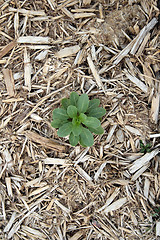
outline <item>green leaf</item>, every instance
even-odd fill
[[[53,119],[57,119],[64,120],[68,119],[69,117],[67,114],[66,110],[61,108],[56,108],[58,109],[54,109],[53,112]]]
[[[70,99],[64,98],[61,100],[61,103],[63,107],[63,108],[67,110],[67,108],[70,104]]]
[[[79,140],[79,136],[75,136],[72,132],[69,137],[69,141],[72,146],[76,146],[78,144]]]
[[[93,145],[94,143],[94,139],[92,134],[88,129],[84,128],[82,128],[82,131],[80,135],[80,142],[82,146],[89,146],[89,147]]]
[[[86,120],[87,118],[87,116],[83,113],[81,113],[78,118],[79,118],[80,122],[82,122]]]
[[[82,142],[80,137],[79,139],[80,145],[84,147],[88,147],[83,143],[83,140]]]
[[[79,136],[82,131],[82,126],[77,124],[78,125],[73,125],[72,130],[73,135],[74,133],[74,136]]]
[[[98,108],[91,109],[88,114],[88,116],[98,118],[100,118],[105,115],[106,111],[105,109],[101,107],[96,107]]]
[[[57,133],[59,137],[63,137],[67,136],[71,133],[72,129],[72,125],[73,126],[71,122],[67,122],[69,123],[66,123],[62,126],[60,127]]]
[[[89,101],[89,105],[87,111],[88,112],[92,109],[97,108],[100,104],[100,100],[98,99],[93,99]]]
[[[77,108],[75,106],[71,105],[69,106],[68,106],[67,110],[67,114],[68,114],[70,118],[76,117],[77,115]]]
[[[77,102],[79,98],[79,96],[76,92],[72,92],[70,95],[70,104],[74,106],[77,106]]]
[[[79,113],[85,113],[87,111],[89,103],[89,99],[87,94],[82,94],[79,98],[77,104],[77,108]]]
[[[89,130],[94,133],[100,135],[104,133],[104,129],[100,126],[97,128],[93,128],[89,127]]]
[[[51,122],[51,126],[54,128],[58,128],[60,127],[65,123],[67,123],[67,120],[63,121],[59,119],[55,119]]]
[[[85,121],[82,122],[85,126],[93,128],[98,128],[101,124],[101,123],[97,118],[93,117],[87,117]]]

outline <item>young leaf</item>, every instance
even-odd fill
[[[72,125],[73,126],[71,122],[67,122],[69,123],[66,123],[62,126],[60,127],[57,133],[59,137],[63,137],[67,136],[71,133],[72,129]]]
[[[100,122],[97,118],[93,117],[87,117],[85,121],[82,122],[85,126],[93,128],[97,128],[102,124]]]
[[[79,96],[76,92],[72,92],[70,95],[70,104],[74,106],[77,106],[77,102],[79,98]]]
[[[79,136],[75,136],[72,132],[69,137],[69,141],[72,146],[76,146],[78,144],[79,140]]]
[[[83,142],[82,140],[81,142],[81,138],[79,138],[79,142],[81,146],[86,147],[87,147]]]
[[[71,105],[67,107],[67,114],[68,114],[70,118],[76,117],[77,115],[77,108],[75,106]]]
[[[66,98],[63,98],[61,101],[61,103],[63,107],[63,108],[67,110],[67,108],[70,104],[70,100]]]
[[[64,120],[68,119],[69,117],[67,114],[66,110],[61,108],[56,108],[58,109],[54,109],[53,112],[53,119],[57,119]]]
[[[105,109],[101,107],[96,107],[98,108],[91,109],[88,114],[88,116],[98,118],[98,119],[105,115],[106,111]]]
[[[89,146],[89,147],[93,145],[94,141],[93,135],[92,134],[88,129],[84,128],[82,128],[82,131],[80,135],[80,141],[82,146]]]
[[[89,127],[89,130],[94,133],[100,135],[104,133],[104,129],[100,126],[97,128],[93,128]]]
[[[79,118],[80,122],[84,122],[87,118],[87,116],[83,113],[82,112],[79,116]]]
[[[65,123],[67,123],[67,120],[63,121],[59,119],[55,119],[51,122],[51,126],[54,128],[58,128],[60,127]]]
[[[73,125],[72,130],[72,134],[73,132],[74,136],[79,136],[82,130],[82,126],[80,125]]]
[[[89,99],[87,94],[82,94],[79,98],[77,104],[77,108],[79,113],[85,113],[87,111],[89,103]]]
[[[100,104],[100,100],[98,99],[93,99],[89,101],[89,105],[87,111],[88,112],[92,109],[97,108]]]

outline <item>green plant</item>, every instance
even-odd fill
[[[154,217],[156,219],[160,219],[160,207],[156,207],[158,208],[154,208],[154,214],[151,216]]]
[[[151,152],[151,144],[149,143],[148,142],[145,146],[143,143],[141,139],[140,141],[140,148],[141,148],[140,152],[143,153]]]
[[[98,99],[89,100],[88,95],[83,93],[80,97],[76,92],[72,92],[69,99],[65,98],[61,100],[61,108],[57,108],[53,110],[53,121],[51,122],[51,126],[55,128],[59,128],[58,132],[57,133],[59,137],[64,137],[69,135],[69,141],[72,146],[76,146],[79,142],[83,147],[92,146],[94,142],[93,134],[92,133],[98,134],[102,134],[104,131],[102,127],[101,126],[101,121],[100,123],[101,117],[105,115],[106,111],[104,108],[100,107],[99,108],[100,100]]]

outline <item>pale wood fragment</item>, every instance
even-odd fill
[[[159,116],[160,106],[160,83],[159,85],[159,90],[157,91],[156,92],[152,99],[151,109],[151,113],[150,113],[152,121],[156,124],[157,124]]]
[[[4,232],[8,232],[12,226],[16,218],[16,212],[13,212],[7,224],[4,229]]]
[[[13,197],[13,195],[11,183],[11,178],[10,177],[6,177],[5,179],[7,188],[8,195],[11,197]]]
[[[114,125],[110,127],[106,141],[108,144],[110,142],[113,135],[116,129],[117,125],[116,123],[115,125]]]
[[[141,56],[142,53],[149,39],[151,34],[149,33],[151,32],[148,32],[143,41],[138,50],[136,54],[137,56]]]
[[[92,73],[95,79],[98,86],[98,87],[103,89],[103,85],[99,75],[92,60],[90,55],[88,55],[87,60]]]
[[[56,5],[54,0],[47,0],[52,10],[55,10]]]
[[[147,153],[143,156],[135,161],[129,169],[130,173],[133,173],[138,170],[143,166],[146,164],[154,157],[159,153],[159,149],[154,149],[156,150],[151,151],[153,152]]]
[[[32,67],[31,65],[29,52],[27,52],[27,48],[25,46],[24,51],[24,74],[25,86],[29,89],[27,90],[31,91],[31,73]]]
[[[44,50],[40,52],[35,58],[35,60],[40,61],[45,59],[48,53],[48,50]]]
[[[74,45],[76,46],[67,47],[63,49],[62,49],[54,55],[57,57],[60,58],[71,56],[77,53],[80,49],[79,45]]]
[[[57,144],[54,140],[43,137],[40,135],[36,133],[30,131],[26,131],[25,134],[27,138],[35,142],[40,144],[41,145],[46,148],[52,149],[56,151],[62,152],[65,151],[65,146],[63,146],[59,144]]]
[[[79,173],[83,178],[91,183],[92,183],[92,179],[81,167],[77,165],[76,168]]]
[[[105,210],[111,203],[119,194],[120,192],[120,188],[116,188],[114,192],[112,194],[107,200],[104,206],[97,210],[99,212]]]
[[[93,17],[97,15],[93,13],[76,13],[73,15],[75,19],[79,19],[84,18]]]
[[[160,221],[156,223],[156,237],[160,236]]]
[[[10,69],[5,69],[1,70],[3,71],[4,78],[7,90],[8,95],[12,97],[13,96],[15,95],[15,85],[13,77],[12,70]]]
[[[130,210],[130,213],[131,219],[135,226],[139,225],[138,224],[137,218],[136,217],[133,211],[134,210]]]
[[[14,48],[17,44],[15,40],[14,40],[8,44],[1,49],[0,52],[0,59],[7,54],[10,50]]]
[[[51,42],[51,38],[47,37],[35,36],[23,36],[25,37],[20,37],[17,39],[17,43],[24,44],[50,44]]]
[[[44,164],[46,164],[53,165],[51,164],[55,165],[53,164],[58,165],[66,165],[67,164],[67,160],[66,159],[54,158],[45,158],[47,159],[43,159]]]
[[[127,78],[131,81],[145,93],[149,92],[148,91],[148,87],[141,81],[136,77],[131,75],[126,69],[124,70],[126,77],[127,75]]]
[[[142,135],[140,131],[137,129],[128,125],[125,125],[125,127],[127,130],[135,135],[141,136]]]
[[[21,228],[24,233],[28,233],[29,235],[35,239],[41,239],[42,240],[47,238],[47,236],[40,231],[36,229],[23,225],[22,224]]]
[[[130,52],[131,54],[135,54],[143,40],[150,30],[153,29],[156,24],[157,24],[158,20],[155,18],[153,18],[140,32]]]
[[[29,194],[29,197],[39,194],[42,192],[43,192],[50,188],[50,187],[48,184],[47,186],[41,187],[33,191]]]
[[[66,207],[57,200],[54,201],[56,205],[60,207],[63,211],[69,214],[71,211],[71,210]]]
[[[14,25],[15,37],[16,39],[19,35],[19,14],[20,13],[16,12],[14,18]]]
[[[94,176],[94,180],[97,181],[98,179],[98,178],[102,172],[106,165],[106,162],[102,163],[102,164],[97,171]]]
[[[103,210],[105,214],[108,214],[108,212],[114,211],[119,209],[120,208],[127,202],[127,198],[125,197],[123,198],[121,198],[114,202],[110,205],[108,206]]]
[[[20,13],[24,15],[45,15],[45,11],[41,10],[40,11],[28,10],[20,8],[18,9],[11,7],[9,7],[8,10],[12,12],[16,12]]]
[[[62,9],[61,7],[62,12],[67,16],[73,20],[74,20],[74,16],[67,8],[63,7]]]
[[[150,182],[148,178],[145,178],[144,187],[144,195],[146,198],[147,200],[149,195]]]

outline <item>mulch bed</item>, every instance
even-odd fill
[[[154,240],[160,238],[160,123],[159,119],[160,95],[160,47],[159,14],[160,2],[153,0],[97,0],[54,0],[30,1],[0,0],[0,38],[1,42],[0,51],[0,239],[19,239],[84,240],[120,240],[135,239]],[[58,138],[57,130],[51,127],[52,115],[53,110],[60,106],[61,99],[69,96],[72,90],[80,94],[87,93],[90,99],[99,98],[102,106],[106,109],[106,114],[101,121],[105,133],[99,136],[94,135],[94,146],[85,148],[79,145],[74,147],[69,144],[68,137]],[[145,147],[148,142],[151,146]]]

